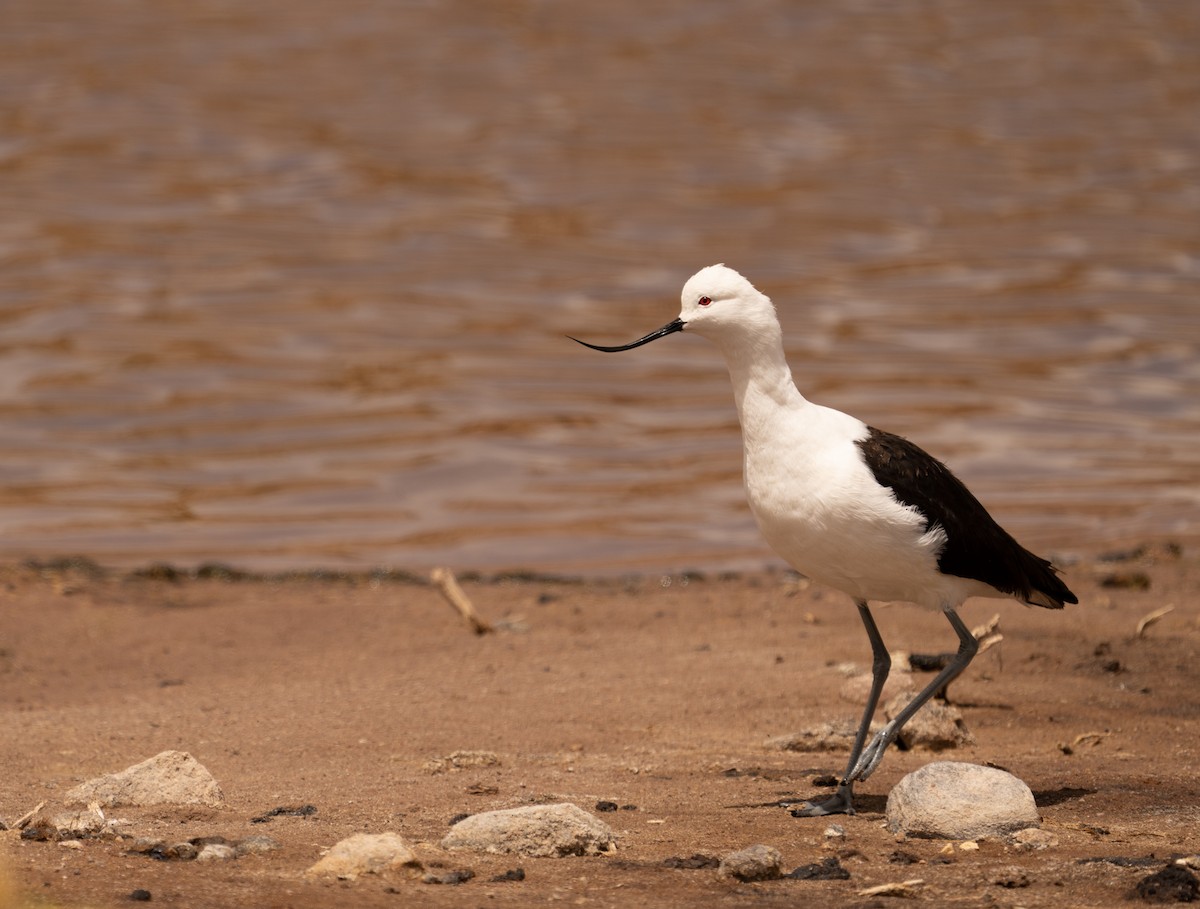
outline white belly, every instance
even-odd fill
[[[816,425],[824,431],[790,439],[774,437],[771,444],[747,446],[743,470],[748,500],[763,535],[774,550],[797,571],[860,600],[901,600],[939,608],[957,604],[966,595],[961,580],[944,576],[937,570],[937,558],[946,538],[939,527],[926,532],[924,516],[896,501],[890,490],[880,486],[859,456],[853,440],[866,436],[864,424],[835,411],[826,411]]]

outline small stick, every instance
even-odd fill
[[[880,896],[913,897],[924,885],[924,879],[911,879],[901,882],[887,883],[859,890],[858,896]]]
[[[15,829],[24,829],[30,822],[45,806],[46,802],[42,801],[37,804],[37,806],[17,820],[13,825]]]
[[[478,615],[473,605],[457,582],[452,572],[446,568],[434,568],[430,575],[431,582],[435,585],[444,597],[463,617],[471,627],[475,634],[482,635],[494,631],[492,625]]]
[[[1145,615],[1138,623],[1136,630],[1136,635],[1139,639],[1143,637],[1146,629],[1174,610],[1175,606],[1171,604]]]

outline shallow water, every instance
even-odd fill
[[[912,438],[948,462],[1022,541],[1049,554],[1092,552],[1151,538],[1200,539],[1200,6],[1183,3],[685,2],[657,4],[278,2],[49,2],[6,7],[0,21],[0,558],[83,553],[108,564],[225,561],[256,568],[377,565],[600,572],[745,567],[770,561],[741,499],[739,438],[726,374],[714,348],[685,334],[615,357],[589,352],[564,339],[568,333],[602,343],[630,341],[676,316],[681,283],[700,266],[722,260],[744,272],[778,304],[798,385],[810,397]]]

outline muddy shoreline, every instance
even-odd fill
[[[1200,563],[1191,551],[1157,545],[1066,569],[1082,604],[1059,613],[976,599],[963,610],[970,623],[999,613],[1003,643],[978,659],[951,693],[976,743],[950,752],[893,751],[861,792],[859,815],[841,820],[846,839],[829,842],[823,821],[792,819],[777,802],[819,791],[813,781],[840,770],[841,753],[797,754],[771,749],[767,739],[829,720],[854,718],[860,706],[838,695],[853,664],[865,668],[870,654],[850,602],[784,572],[586,580],[534,575],[460,578],[463,589],[497,631],[480,636],[416,573],[249,575],[229,569],[106,571],[82,560],[4,567],[0,662],[0,819],[8,822],[93,775],[115,771],[169,748],[190,752],[213,773],[227,796],[224,809],[114,808],[137,837],[273,837],[281,848],[222,864],[155,861],[118,840],[83,840],[79,848],[22,840],[17,830],[1,832],[3,866],[21,898],[66,906],[117,906],[141,889],[157,903],[182,906],[465,905],[523,905],[565,899],[597,906],[786,903],[865,906],[879,897],[857,895],[871,886],[919,878],[923,904],[1117,905],[1168,857],[1199,851],[1197,652]],[[887,792],[904,774],[938,758],[999,764],[1029,784],[1055,846],[1036,852],[984,840],[976,850],[934,840],[899,841],[881,826]],[[619,844],[610,856],[545,859],[444,852],[437,845],[456,815],[555,801],[570,801],[610,822]],[[353,882],[307,880],[303,873],[331,845],[352,833],[392,830],[413,843],[427,869],[474,874],[456,887],[369,876]],[[703,861],[758,842],[780,849],[788,870],[836,858],[850,878],[736,884],[721,878]],[[880,608],[880,628],[892,650],[939,650],[952,639],[941,618],[910,606]],[[497,762],[459,768],[443,762],[456,751],[490,751]],[[1138,633],[1143,617],[1170,604],[1174,608]],[[271,815],[274,808],[313,805],[312,813]]]

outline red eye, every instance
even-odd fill
[[[699,306],[708,306],[712,301],[710,297],[706,296],[702,296],[698,301]]]

